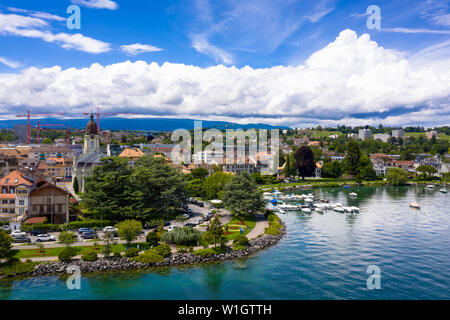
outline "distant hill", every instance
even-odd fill
[[[131,130],[154,131],[171,131],[182,128],[187,130],[194,129],[194,120],[190,119],[149,118],[137,118],[133,119],[119,118],[105,118],[100,120],[100,125],[101,129],[110,130]],[[259,129],[289,129],[289,127],[281,126],[273,126],[265,124],[246,124],[246,125],[228,122],[218,121],[202,121],[203,128],[232,129],[248,129],[252,128]],[[88,121],[87,117],[83,119],[59,119],[53,118],[41,119],[39,120],[41,124],[63,124],[71,128],[84,129]],[[0,129],[12,129],[17,124],[27,124],[26,120],[0,120]],[[31,123],[34,127],[37,125],[36,120],[32,120]]]

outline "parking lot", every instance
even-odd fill
[[[204,217],[208,214],[209,210],[206,206],[202,207],[193,204],[189,204],[188,207],[190,209],[191,213],[190,217],[183,222],[179,222],[175,220],[170,221],[169,225],[165,227],[166,230],[170,230],[177,226],[181,227],[185,225],[189,225],[199,229],[203,229],[202,227],[198,226],[198,222],[203,223],[204,221]],[[77,231],[75,233],[77,237],[76,242],[71,245],[75,246],[90,246],[96,241],[100,241],[104,236],[104,232],[100,230],[96,232],[96,239],[83,239]],[[32,249],[36,248],[36,246],[38,235],[33,235],[27,234],[27,237],[30,238],[31,242],[17,243],[13,243],[13,247],[17,249]],[[60,232],[48,232],[48,234],[52,235],[57,239],[54,241],[49,241],[41,242],[47,247],[58,247],[63,245],[58,242]],[[140,242],[145,241],[146,234],[153,229],[145,230],[142,233],[135,242]],[[120,239],[118,236],[113,239],[118,243],[125,243],[125,241]]]

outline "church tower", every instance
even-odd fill
[[[83,153],[84,155],[101,152],[100,151],[100,138],[98,133],[97,126],[94,120],[93,114],[91,114],[90,119],[86,127],[86,133],[85,131],[84,142]]]

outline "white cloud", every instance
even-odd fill
[[[27,15],[32,17],[39,18],[47,20],[59,21],[60,22],[66,21],[66,18],[60,16],[45,12],[29,10],[11,7],[6,8],[11,12],[22,13],[27,14]]]
[[[118,9],[119,5],[115,2],[110,0],[72,0],[72,3],[75,4],[81,5],[86,7],[100,9],[105,9],[114,10]]]
[[[164,50],[162,49],[152,45],[145,44],[135,43],[136,44],[124,45],[121,46],[121,50],[129,55],[135,56],[135,55],[148,52],[156,52]]]
[[[278,66],[261,69],[228,67],[221,65],[205,68],[181,64],[165,63],[161,65],[139,61],[133,63],[129,61],[105,66],[94,64],[88,68],[63,70],[57,66],[45,69],[29,68],[18,74],[0,74],[0,115],[18,111],[17,107],[41,109],[59,109],[77,117],[82,112],[89,112],[95,105],[101,105],[104,111],[129,112],[157,116],[225,120],[241,122],[258,122],[303,127],[307,124],[342,124],[353,125],[366,122],[405,124],[421,120],[432,123],[448,124],[450,116],[450,60],[442,60],[434,66],[411,64],[404,54],[381,47],[366,34],[358,37],[354,31],[344,29],[332,43],[311,55],[304,65],[295,66]],[[393,112],[403,108],[403,115]],[[357,114],[368,114],[363,119]]]
[[[445,26],[450,26],[450,14],[442,14],[444,15],[439,15],[435,16],[431,19],[434,23]]]
[[[225,64],[233,64],[233,56],[228,52],[218,47],[211,44],[208,40],[206,34],[200,34],[192,36],[192,47],[199,52],[204,54],[209,55],[215,58],[216,62],[221,62]]]
[[[2,63],[7,66],[11,68],[20,68],[21,66],[21,64],[19,62],[13,61],[3,57],[0,57],[0,63]]]
[[[409,34],[423,34],[421,33],[430,34],[450,34],[450,30],[441,30],[423,29],[407,28],[403,28],[397,27],[399,28],[383,28],[379,30],[384,31]]]
[[[4,14],[0,13],[0,34],[12,35],[33,38],[38,38],[47,42],[53,42],[58,44],[65,49],[75,49],[77,50],[96,54],[110,51],[110,44],[79,34],[75,34],[59,33],[55,34],[50,31],[49,32],[50,26],[44,19],[13,14]]]

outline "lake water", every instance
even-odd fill
[[[0,299],[450,299],[450,213],[448,195],[440,193],[438,188],[431,192],[421,187],[364,187],[347,189],[342,188],[314,190],[315,194],[322,198],[360,207],[360,214],[352,215],[330,211],[320,214],[304,215],[292,212],[281,216],[287,226],[287,235],[275,246],[243,261],[229,262],[198,267],[169,268],[151,272],[139,272],[83,276],[81,280],[81,290],[68,290],[64,279],[55,276],[0,282]],[[379,266],[381,273],[380,289],[368,290],[367,285],[367,268],[372,265]],[[408,206],[413,200],[421,203],[421,210],[415,210]],[[351,191],[359,193],[357,199],[349,199],[347,195]]]

